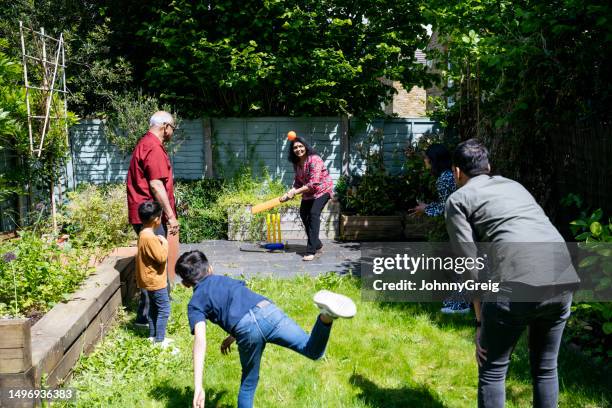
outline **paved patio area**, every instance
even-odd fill
[[[301,260],[306,248],[304,240],[296,241],[290,241],[287,249],[282,252],[245,252],[240,250],[241,247],[253,247],[253,245],[245,242],[217,240],[212,240],[194,244],[181,244],[180,253],[196,249],[204,252],[213,265],[216,274],[235,276],[245,275],[245,277],[260,276],[290,277],[300,274],[316,275],[328,272],[335,272],[341,274],[359,274],[360,243],[354,242],[347,243],[328,240],[323,240],[323,254],[308,263]]]

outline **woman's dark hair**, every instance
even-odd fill
[[[183,282],[187,286],[192,287],[209,274],[209,263],[205,254],[198,250],[194,250],[182,254],[177,261],[175,268],[176,273],[180,276]]]
[[[460,169],[463,173],[469,177],[472,177],[484,174],[489,174],[489,161],[487,148],[481,143],[475,139],[469,139],[459,144],[456,149],[453,155],[453,164]]]
[[[444,171],[451,170],[451,154],[445,146],[441,144],[433,144],[429,146],[425,152],[426,157],[428,158],[431,165],[431,169],[432,173],[436,176],[440,176]]]
[[[294,144],[297,142],[303,144],[306,150],[306,155],[309,156],[315,154],[317,154],[315,150],[301,137],[297,137],[292,141],[291,142],[289,148],[288,160],[295,165],[299,162],[299,158],[295,155],[294,150],[293,152]]]
[[[156,201],[147,201],[139,205],[138,212],[141,223],[146,224],[153,220],[155,218],[161,216],[162,212],[162,208],[160,204]]]

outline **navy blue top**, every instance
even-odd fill
[[[188,305],[188,318],[192,334],[194,334],[194,327],[199,322],[209,320],[218,325],[227,332],[232,334],[235,326],[246,313],[253,307],[266,298],[252,291],[246,286],[244,281],[236,280],[225,276],[215,275],[210,275],[205,278],[196,284],[193,295]]]

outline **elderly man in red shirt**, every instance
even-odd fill
[[[163,143],[170,141],[176,128],[174,119],[170,113],[163,111],[158,111],[153,114],[150,120],[148,132],[141,137],[133,152],[127,176],[127,196],[129,221],[138,235],[143,226],[138,214],[138,208],[141,203],[148,201],[157,201],[162,205],[163,213],[161,228],[155,233],[166,236],[168,231],[171,235],[177,235],[179,226],[176,216],[172,169],[171,164]],[[141,297],[137,315],[136,324],[147,325],[148,300],[145,292],[141,291]]]

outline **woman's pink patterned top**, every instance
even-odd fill
[[[333,181],[322,159],[317,155],[313,154],[308,156],[302,167],[298,164],[294,166],[296,173],[293,185],[296,189],[306,185],[309,187],[309,191],[304,192],[302,195],[302,200],[312,200],[320,197],[327,193],[333,198]]]

